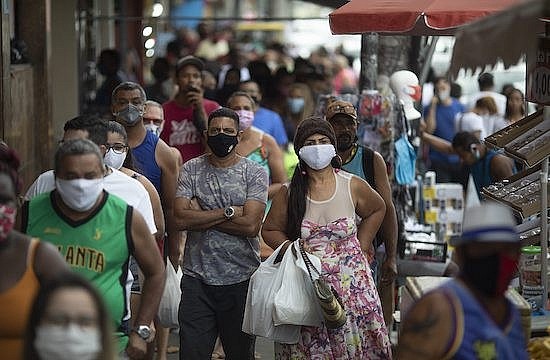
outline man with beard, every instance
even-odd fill
[[[334,128],[337,138],[337,151],[342,160],[342,169],[360,177],[367,181],[372,188],[377,191],[384,201],[386,206],[386,213],[382,224],[374,242],[374,248],[368,256],[381,300],[386,324],[390,329],[391,325],[394,307],[394,281],[397,274],[396,256],[397,236],[397,218],[392,199],[392,192],[387,173],[385,161],[379,153],[357,143],[357,113],[352,103],[336,100],[329,103],[327,107],[326,118]],[[385,258],[375,259],[376,249],[383,244],[385,248]]]

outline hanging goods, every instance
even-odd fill
[[[305,251],[302,244],[300,244],[300,251],[307,268],[310,278],[312,282],[314,291],[320,305],[326,328],[335,329],[344,325],[347,319],[345,311],[344,311],[342,302],[334,288],[330,287],[324,279],[322,279],[320,272],[312,263]],[[320,277],[314,280],[312,273],[312,269]],[[295,241],[300,241],[299,239]]]

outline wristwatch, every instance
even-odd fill
[[[235,209],[231,206],[229,206],[224,209],[224,215],[227,220],[231,220],[235,214]]]
[[[145,325],[141,325],[134,327],[132,330],[136,332],[143,340],[147,340],[151,335],[151,330],[149,326]]]

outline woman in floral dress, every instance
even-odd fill
[[[358,177],[339,170],[339,161],[335,151],[336,142],[334,132],[330,124],[321,118],[313,117],[304,120],[298,127],[294,141],[294,148],[300,160],[288,188],[282,188],[273,200],[272,207],[263,227],[262,234],[266,243],[275,249],[287,239],[295,240],[301,237],[305,250],[319,257],[322,263],[322,276],[337,292],[343,303],[347,319],[345,324],[336,330],[324,327],[302,327],[300,339],[297,344],[275,344],[275,359],[317,359],[321,360],[352,359],[391,359],[391,349],[387,329],[384,323],[379,297],[364,253],[368,250],[384,216],[385,206],[381,197],[364,181]],[[356,214],[363,220],[356,226]]]

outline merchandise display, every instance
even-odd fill
[[[540,213],[541,207],[541,198],[540,194],[541,188],[540,174],[541,166],[537,166],[527,169],[520,173],[514,175],[509,178],[492,184],[482,189],[482,193],[484,197],[500,202],[510,207],[514,210],[524,219],[536,214]]]
[[[516,227],[523,247],[519,267],[521,294],[529,303],[533,315],[544,315],[547,308],[548,293],[548,256],[548,218],[544,217],[545,221],[541,221],[542,214],[547,214],[548,208],[548,157],[550,153],[550,121],[544,121],[543,109],[532,114],[485,138],[485,143],[492,147],[504,149],[505,154],[525,163],[529,168],[504,180],[492,184],[482,189],[482,193],[485,198],[497,201],[513,209],[523,219],[523,223]]]
[[[523,162],[530,167],[537,165],[550,154],[550,123],[544,120],[542,111],[538,111],[512,124],[485,138],[485,143],[496,148],[503,148],[506,154],[514,158]]]
[[[462,222],[464,207],[463,189],[461,184],[447,183],[439,183],[432,186],[428,185],[423,185],[424,213],[424,220],[425,224],[430,224],[437,235],[439,241],[444,241],[451,236],[460,235],[462,231]]]

